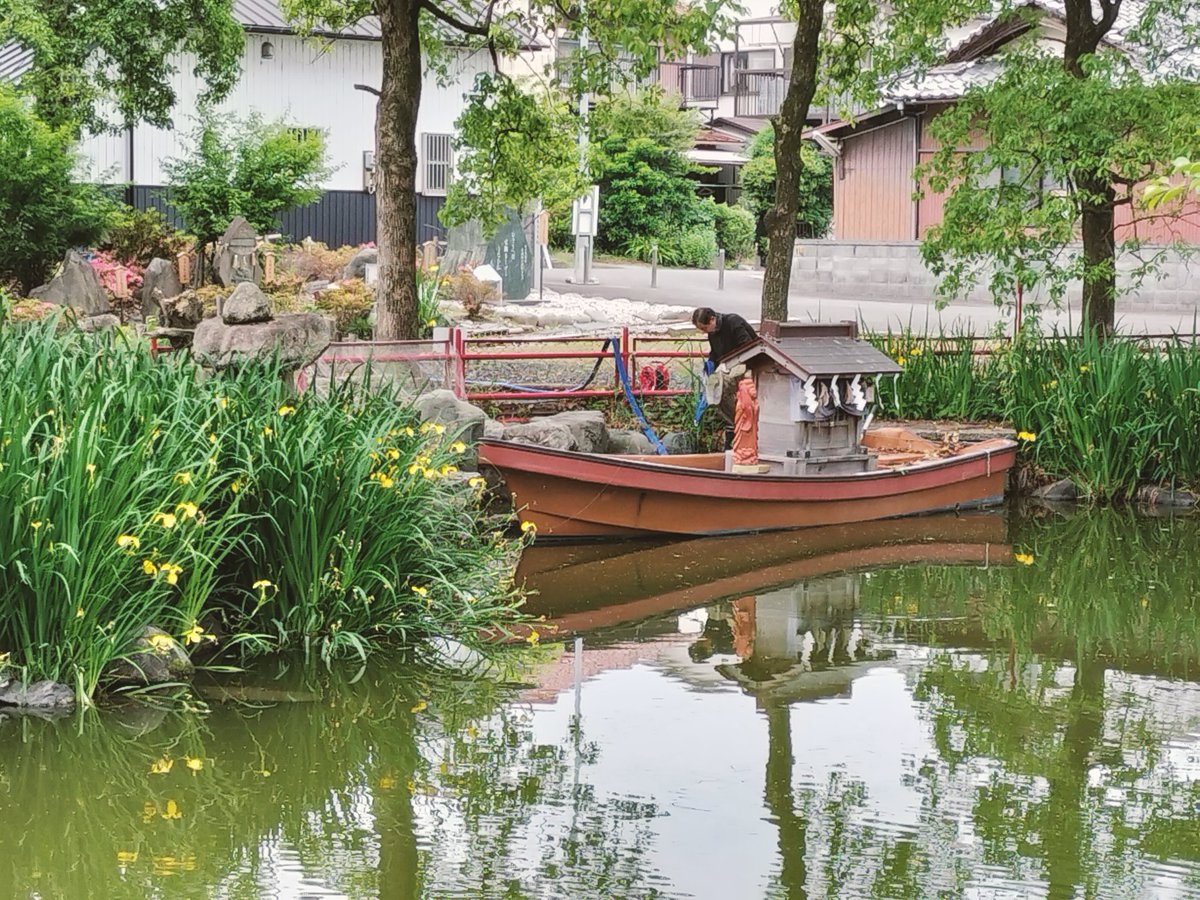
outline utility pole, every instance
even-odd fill
[[[587,174],[588,130],[588,121],[590,97],[587,89],[586,80],[588,76],[586,62],[589,45],[589,34],[586,15],[586,0],[580,0],[580,16],[583,23],[579,43],[581,75],[585,79],[579,102],[579,170],[581,174]],[[576,236],[574,261],[575,265],[574,280],[575,284],[588,284],[591,279],[592,235],[584,232],[589,230],[580,227]]]

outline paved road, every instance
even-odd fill
[[[720,311],[736,312],[755,322],[759,318],[762,283],[762,271],[729,270],[725,274],[725,290],[717,289],[718,274],[712,270],[658,269],[658,288],[650,288],[650,267],[636,264],[599,264],[594,267],[595,284],[579,286],[569,283],[574,269],[562,266],[545,272],[545,287],[561,293],[570,292],[598,298],[624,298],[656,303],[711,307]],[[916,303],[904,300],[853,300],[805,296],[802,286],[794,285],[789,305],[789,318],[833,321],[856,318],[873,330],[898,329],[911,325],[914,330],[983,333],[1001,320],[1011,328],[1012,310],[1002,310],[990,304],[955,303],[940,311],[930,302]],[[1118,303],[1118,328],[1131,333],[1168,333],[1174,331],[1192,333],[1195,311],[1147,311]],[[1043,317],[1047,328],[1056,324],[1063,330],[1080,319],[1078,308],[1068,312],[1049,312]]]

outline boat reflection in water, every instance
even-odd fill
[[[526,549],[517,570],[516,580],[532,593],[527,612],[545,617],[561,636],[631,625],[656,616],[783,587],[804,579],[880,567],[914,564],[935,565],[985,565],[1012,561],[1005,515],[1000,512],[979,512],[866,522],[785,532],[706,538],[670,543],[630,542],[581,545],[534,545]]]
[[[712,661],[721,679],[735,681],[765,705],[841,694],[861,672],[887,658],[887,652],[872,648],[855,619],[862,570],[905,565],[1008,565],[1012,559],[1004,513],[979,512],[877,521],[795,531],[660,543],[637,542],[575,546],[535,545],[525,550],[516,577],[532,595],[526,610],[546,619],[545,637],[594,636],[587,642],[606,645],[604,658],[612,658],[612,648],[636,639],[640,648],[627,662],[661,652],[685,664],[679,645],[685,639],[691,662]],[[593,669],[581,644],[584,659],[577,677]],[[663,616],[692,610],[677,622]],[[561,685],[565,672],[548,679]],[[685,678],[698,677],[693,667]],[[659,634],[666,627],[675,634]]]

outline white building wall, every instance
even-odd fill
[[[228,98],[218,108],[217,112],[243,116],[255,111],[269,120],[282,118],[295,127],[321,128],[325,131],[330,165],[334,170],[323,186],[326,190],[364,190],[363,153],[374,149],[376,96],[353,88],[356,83],[378,88],[382,73],[381,48],[378,41],[342,39],[323,46],[292,35],[246,34],[242,76]],[[100,180],[158,186],[166,184],[165,161],[187,153],[196,123],[197,102],[204,85],[193,75],[194,59],[181,54],[171,84],[176,93],[172,130],[139,125],[134,131],[132,170],[127,157],[128,135],[96,135],[84,140],[81,149],[93,176]],[[445,86],[429,73],[424,79],[417,131],[450,133],[464,105],[463,95],[472,87],[477,73],[490,70],[491,62],[487,53],[479,52],[464,56],[451,65]],[[262,44],[271,43],[272,59],[262,58]]]

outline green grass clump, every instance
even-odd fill
[[[0,523],[0,659],[29,679],[47,678],[70,683],[82,698],[95,694],[108,664],[126,654],[145,625],[159,626],[192,647],[209,645],[214,633],[248,653],[296,645],[327,658],[349,652],[363,653],[379,638],[413,641],[433,634],[467,639],[512,617],[514,604],[509,578],[514,546],[480,509],[481,480],[468,484],[456,469],[464,445],[440,427],[421,427],[412,411],[378,394],[346,386],[323,398],[293,395],[275,372],[257,372],[207,379],[187,358],[152,359],[122,339],[56,332],[52,323],[0,330],[0,377],[9,388],[0,399]]]
[[[901,418],[952,418],[1009,422],[1022,434],[1025,456],[1051,476],[1073,478],[1087,493],[1100,499],[1128,497],[1142,484],[1200,485],[1200,349],[1179,343],[1153,348],[1131,340],[1100,341],[1091,335],[1070,338],[1025,334],[1013,342],[997,342],[983,355],[970,337],[928,337],[888,332],[869,339],[902,363],[905,371],[898,379],[881,378],[877,393],[881,414]]]

